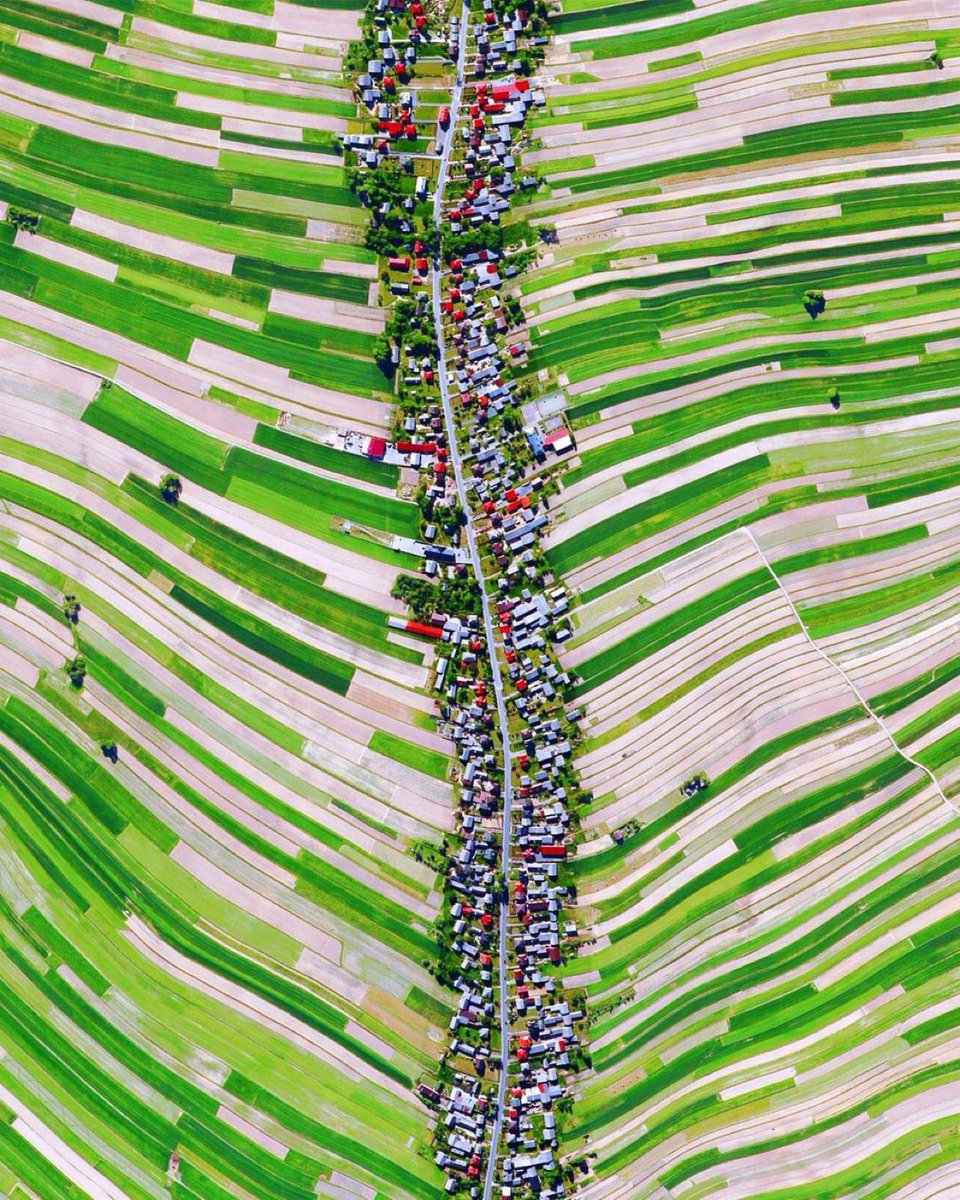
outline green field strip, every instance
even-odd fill
[[[412,503],[362,490],[349,484],[308,473],[288,463],[257,454],[244,447],[229,446],[115,387],[102,391],[83,413],[84,422],[123,442],[215,493],[229,496],[237,484],[255,484],[277,498],[286,497],[320,516],[348,518],[384,531],[416,537],[419,530],[418,510]],[[359,539],[353,547],[363,554],[362,543]],[[271,504],[271,516],[277,505]]]
[[[743,439],[754,437],[768,429],[785,432],[829,426],[865,423],[932,412],[949,411],[960,405],[960,393],[949,385],[954,362],[952,354],[901,367],[895,372],[875,370],[845,374],[842,380],[842,405],[839,412],[827,412],[826,405],[830,379],[826,371],[821,379],[776,378],[738,386],[713,397],[632,423],[631,433],[580,453],[580,465],[565,473],[564,480],[572,484],[631,458],[657,451],[696,435],[746,417],[777,413],[784,408],[817,407],[823,417],[801,417],[760,422],[743,430]],[[942,395],[924,397],[922,393],[942,387]],[[739,444],[738,440],[719,442],[720,448]],[[907,402],[897,402],[904,394],[913,397]]]
[[[558,1104],[558,1172],[585,1173],[578,1190],[718,1197],[730,1188],[759,1200],[891,1200],[957,1159],[956,1119],[924,1113],[925,1098],[955,1088],[960,926],[951,914],[960,871],[956,818],[904,750],[956,791],[960,658],[950,656],[948,599],[958,579],[948,525],[960,479],[955,433],[960,299],[960,180],[945,149],[960,127],[952,70],[960,29],[875,19],[870,0],[759,0],[720,9],[684,0],[564,0],[546,25],[545,105],[530,114],[539,190],[524,193],[524,229],[557,220],[558,236],[519,284],[533,340],[515,376],[526,396],[571,385],[565,416],[579,444],[572,468],[545,471],[554,525],[540,569],[580,589],[568,644],[581,723],[571,734],[597,796],[564,779],[577,815],[562,879],[575,882],[587,937],[546,975],[565,980],[591,1017],[573,1109]],[[397,681],[421,677],[425,653],[391,641],[388,600],[353,603],[330,573],[342,550],[413,571],[391,539],[419,536],[420,510],[398,496],[399,469],[282,429],[283,397],[203,393],[254,423],[239,445],[106,385],[82,416],[97,453],[127,445],[157,465],[114,484],[78,462],[4,438],[0,494],[10,525],[0,543],[0,606],[10,662],[43,666],[34,688],[4,673],[1,701],[0,808],[7,881],[0,889],[0,1085],[131,1199],[296,1200],[340,1186],[395,1200],[438,1194],[426,1112],[400,1095],[436,1067],[432,1044],[449,1022],[444,990],[434,983],[436,879],[408,854],[442,833],[407,804],[418,778],[435,814],[455,764],[417,739],[436,724],[411,697],[387,732],[345,700],[356,668]],[[59,333],[78,315],[177,366],[199,338],[344,396],[393,403],[367,333],[278,314],[275,291],[365,307],[379,285],[337,266],[375,262],[331,127],[357,114],[334,42],[317,46],[324,68],[289,64],[270,0],[215,7],[106,0],[123,25],[1,0],[0,75],[37,87],[62,114],[81,102],[167,124],[197,146],[242,104],[279,116],[278,125],[222,134],[213,167],[99,143],[9,114],[0,118],[0,200],[41,215],[40,237],[117,266],[114,284],[40,254],[0,224],[0,289],[46,308]],[[181,867],[177,841],[221,870],[286,879],[292,907],[340,942],[356,995],[298,965],[303,947]],[[168,947],[333,1038],[327,1062],[131,949],[131,917]],[[891,726],[892,748],[866,709],[835,692],[784,696],[804,634],[843,637],[845,669]],[[12,1129],[12,1110],[0,1106],[0,1190],[54,1200],[82,1195]],[[80,228],[92,215],[229,256],[213,271]],[[354,723],[341,753],[326,724],[316,740],[270,683],[288,674]],[[89,686],[77,691],[16,628],[29,616],[55,624],[87,662]],[[1,318],[14,341],[112,377],[116,363]],[[729,565],[718,540],[750,528],[774,564],[718,587]],[[317,571],[272,547],[268,519],[334,547]],[[27,29],[94,55],[86,66],[18,46],[13,31]],[[211,679],[173,637],[186,621],[203,655],[222,643],[235,658]],[[278,1156],[216,1115],[221,1102],[281,1143]],[[245,535],[206,515],[198,488],[223,498]],[[795,595],[804,629],[768,601],[780,578]],[[714,663],[686,653],[722,624],[725,642]],[[185,481],[178,505],[161,500],[155,479],[169,469]],[[673,592],[691,552],[715,571]],[[801,306],[806,289],[823,290],[827,309],[813,322]],[[643,611],[651,583],[668,579],[672,599]],[[68,561],[99,560],[83,580],[58,563],[58,539]],[[365,1065],[360,1077],[335,1065],[337,1047]],[[913,679],[903,644],[926,636]],[[81,601],[79,625],[63,620],[60,596]],[[709,770],[708,787],[686,797],[680,783]],[[123,601],[98,593],[123,573]],[[36,772],[43,770],[71,794],[65,803]],[[117,742],[118,765],[98,756],[103,741]],[[883,667],[880,620],[897,673]],[[420,92],[431,116],[446,95]]]
[[[216,115],[177,106],[174,91],[147,84],[100,76],[97,72],[7,43],[0,43],[0,75],[53,92],[71,99],[199,128],[218,129],[221,121]]]
[[[711,967],[728,967],[748,951],[761,952],[749,966],[737,967],[713,983],[701,984],[697,972],[686,974],[676,982],[678,987],[687,988],[677,1008],[634,1024],[597,1056],[597,1065],[611,1067],[626,1060],[649,1041],[670,1029],[674,1022],[710,1010],[711,1004],[737,996],[744,982],[757,983],[788,978],[790,970],[815,961],[819,970],[820,958],[838,944],[835,935],[848,936],[862,930],[864,939],[873,938],[869,917],[892,927],[897,919],[887,915],[888,900],[902,901],[914,895],[909,889],[892,889],[885,886],[872,892],[866,920],[860,921],[859,907],[848,903],[838,915],[822,922],[815,930],[792,939],[784,949],[763,953],[774,939],[763,934],[712,959]],[[813,853],[806,852],[792,859],[793,868],[815,862],[817,854],[839,845],[885,815],[894,813],[919,789],[918,785],[894,796],[819,840]],[[778,937],[794,932],[812,916],[826,916],[835,905],[836,897],[828,893],[814,898],[812,903],[778,926]],[[899,860],[906,860],[916,847],[901,848],[891,861],[873,866],[860,881],[866,884],[889,870]],[[625,1023],[640,1012],[641,1006],[635,1002],[623,1012],[598,1021],[599,1032]],[[937,869],[923,879],[930,886],[944,879],[944,872]],[[651,1000],[664,1000],[671,990],[663,986]],[[940,833],[928,835],[929,841]]]
[[[419,698],[380,730],[350,707],[350,735],[356,741],[308,760],[304,720],[271,693],[272,663],[314,682],[331,703],[347,693],[355,670],[351,645],[373,675],[410,679],[424,651],[391,641],[385,608],[347,596],[336,580],[281,551],[257,530],[255,512],[396,569],[417,566],[390,546],[394,535],[418,536],[419,510],[398,498],[399,470],[277,429],[284,398],[272,406],[212,387],[204,394],[258,423],[249,446],[172,417],[109,383],[118,367],[107,355],[12,318],[0,318],[0,333],[16,344],[76,364],[108,381],[86,412],[87,437],[107,437],[185,480],[180,504],[163,501],[148,470],[113,483],[86,466],[87,456],[62,456],[5,438],[2,452],[23,465],[0,478],[8,521],[0,549],[0,607],[17,606],[2,635],[11,662],[42,665],[32,688],[5,672],[0,692],[0,826],[7,869],[0,889],[0,1083],[33,1118],[130,1200],[306,1200],[339,1180],[385,1200],[435,1195],[443,1178],[426,1149],[429,1117],[412,1096],[412,1081],[436,1066],[432,1042],[450,1019],[445,993],[428,973],[437,953],[432,915],[437,881],[408,855],[413,840],[440,839],[411,809],[397,831],[391,801],[397,769],[438,803],[447,757],[417,744]],[[40,217],[38,250],[11,223],[0,225],[0,287],[44,310],[57,335],[73,317],[124,337],[148,352],[186,363],[197,339],[288,371],[293,380],[387,404],[391,392],[372,360],[373,338],[350,320],[304,321],[273,312],[274,290],[366,307],[373,281],[346,272],[377,257],[362,245],[364,216],[332,131],[356,114],[337,62],[341,48],[325,39],[315,67],[262,27],[275,15],[270,0],[241,0],[203,13],[180,1],[108,0],[100,21],[21,0],[2,0],[0,72],[15,93],[26,84],[49,106],[51,124],[0,116],[0,201]],[[172,851],[207,857],[213,869],[256,884],[348,951],[329,977],[307,961],[303,945],[254,914]],[[56,1150],[35,1147],[13,1129],[14,1109],[0,1107],[0,1191],[22,1200],[82,1200],[87,1192],[56,1170]],[[165,954],[180,955],[328,1037],[329,1050],[318,1056],[128,939],[133,921],[143,922]],[[237,105],[273,111],[290,134],[228,133],[216,154],[176,154],[175,145],[214,146],[222,121]],[[198,629],[197,643],[232,647],[238,662],[209,678],[184,646],[161,641],[184,621]],[[67,384],[36,393],[40,421],[83,411]],[[204,514],[199,487],[240,505],[243,533]],[[74,689],[51,663],[70,643],[87,662],[87,689]],[[74,580],[30,536],[52,549],[94,555],[89,579]],[[45,649],[22,640],[16,622],[32,618],[59,626]],[[72,265],[86,255],[117,270],[114,282]],[[33,376],[13,387],[19,415],[35,402]],[[216,1116],[221,1103],[252,1121],[252,1134]],[[130,148],[163,135],[170,155]],[[64,620],[62,596],[76,596],[80,621]],[[310,218],[332,223],[328,235],[306,237]],[[109,123],[98,129],[82,115],[93,104]],[[360,12],[355,0],[310,5]],[[260,1143],[256,1129],[278,1140],[279,1154]],[[51,40],[19,45],[20,29]]]
[[[263,259],[238,257],[234,264],[234,274],[237,278],[250,281],[266,288],[274,288],[359,304],[366,304],[370,285],[369,281],[325,271],[310,270],[274,263]]]
[[[547,558],[557,571],[566,572],[584,563],[616,552],[636,541],[691,516],[704,512],[719,503],[771,478],[769,457],[761,453],[740,463],[713,472],[709,487],[704,487],[701,481],[679,486],[652,499],[629,506],[550,548]]]
[[[762,4],[755,3],[736,9],[652,28],[639,32],[622,34],[617,38],[601,39],[572,43],[573,51],[590,51],[594,58],[620,57],[639,52],[683,46],[687,42],[698,42],[715,35],[743,29],[792,16],[797,10],[786,0],[763,0]],[[825,13],[845,9],[867,8],[876,0],[806,0],[804,11],[808,13]],[[646,6],[645,0],[634,0],[635,10],[641,10]],[[869,16],[865,13],[864,24],[869,25]],[[659,0],[666,5],[673,0]],[[642,15],[633,20],[643,20]]]
[[[955,560],[934,568],[919,576],[907,576],[894,583],[864,590],[855,594],[817,604],[800,605],[800,613],[812,637],[819,638],[854,629],[863,624],[884,619],[921,605],[944,594],[960,582],[960,561]]]
[[[611,931],[611,947],[600,955],[604,982],[607,987],[625,975],[627,964],[652,953],[685,923],[689,926],[723,904],[731,903],[767,882],[787,875],[793,869],[814,859],[820,848],[808,848],[778,862],[768,851],[773,845],[804,825],[803,807],[809,803],[809,824],[851,807],[871,793],[902,778],[914,768],[899,756],[871,766],[834,784],[829,784],[773,812],[736,837],[739,852],[680,887],[645,913]],[[955,848],[947,856],[943,872],[956,870],[958,860]],[[603,1120],[614,1120],[618,1113],[603,1114]],[[672,1022],[669,1012],[657,1019]],[[829,946],[836,944],[832,937],[822,944]],[[771,979],[780,973],[772,968]]]
[[[549,258],[520,284],[534,332],[528,370],[571,389],[565,415],[579,444],[577,460],[561,473],[559,512],[546,554],[552,572],[581,588],[571,643],[587,715],[579,748],[599,794],[585,794],[586,846],[570,863],[589,932],[576,960],[559,972],[587,995],[593,1044],[573,1113],[563,1121],[569,1168],[584,1158],[587,1192],[618,1185],[644,1197],[677,1189],[697,1200],[731,1189],[766,1200],[881,1200],[953,1159],[951,1122],[885,1133],[884,1114],[955,1082],[960,1066],[949,1058],[926,1065],[956,1032],[953,1004],[960,944],[950,901],[960,874],[955,820],[919,769],[878,743],[869,712],[859,706],[831,715],[814,696],[789,719],[765,671],[750,693],[751,656],[800,632],[760,623],[717,664],[669,673],[670,653],[692,629],[704,638],[717,583],[704,578],[672,619],[639,614],[636,598],[662,570],[679,579],[684,557],[750,527],[798,599],[805,630],[817,639],[844,634],[846,668],[885,718],[909,709],[891,736],[945,778],[950,796],[960,755],[954,658],[884,690],[882,663],[857,634],[882,620],[890,651],[928,629],[925,656],[950,653],[946,633],[956,566],[946,530],[960,478],[954,444],[958,242],[952,227],[960,196],[956,172],[931,148],[959,127],[953,75],[935,70],[957,47],[956,30],[875,23],[869,0],[753,3],[716,13],[691,6],[565,0],[546,106],[536,114],[538,169],[549,183],[532,202],[533,222],[558,223]],[[723,710],[722,673],[734,668],[744,683],[732,699],[746,727],[724,726],[739,755],[697,736],[686,774],[710,768],[709,787],[686,798],[679,787],[683,743],[697,727],[696,694],[713,720]],[[741,143],[716,117],[756,93],[757,114],[743,114]],[[814,323],[802,309],[806,290],[822,289],[827,307]],[[760,117],[783,86],[801,111]],[[624,135],[602,139],[599,169],[583,151],[599,126]],[[631,125],[675,110],[643,146]],[[897,1034],[939,1003],[949,1007],[908,1039]],[[650,624],[608,648],[617,621]],[[648,646],[668,668],[652,680],[642,667]],[[775,1166],[800,1162],[803,1170],[778,1182]],[[681,109],[696,94],[705,122]],[[616,60],[591,74],[590,58]],[[865,1148],[847,1153],[859,1129]]]
[[[114,26],[82,15],[34,3],[29,0],[3,0],[0,10],[0,20],[3,24],[97,53],[103,52],[108,44],[118,42],[118,31]]]
[[[166,577],[172,581],[171,597],[194,614],[240,643],[321,686],[343,695],[349,687],[355,668],[326,651],[310,645],[279,629],[266,627],[262,619],[229,602],[197,583],[187,580],[184,575],[101,519],[66,501],[61,501],[49,492],[0,472],[0,494],[44,515],[51,516],[88,537],[101,548],[113,554],[146,578],[155,574]]]
[[[682,683],[644,708],[637,711],[601,735],[587,738],[583,744],[584,751],[592,751],[612,742],[664,710],[687,694],[707,681],[719,672],[761,650],[799,632],[800,626],[787,626],[769,632],[757,639],[743,644],[715,664],[688,678]],[[580,864],[575,860],[572,867],[575,872]]]
[[[142,633],[128,623],[124,633],[186,682],[240,720],[296,755],[302,752],[302,739],[278,722],[204,676],[184,660],[151,643]],[[135,677],[136,668],[124,668],[87,636],[81,636],[81,648],[95,677],[104,681],[127,704],[146,717],[163,717],[166,704]],[[184,579],[157,558],[147,555],[127,539],[128,547],[139,550],[142,561],[124,551],[123,538],[104,523],[84,513],[79,529],[112,552],[119,552],[121,559],[145,576],[162,572]],[[337,692],[346,686],[349,677],[342,673],[345,666],[327,658],[305,663],[295,645],[285,647],[271,637],[270,644],[259,644],[261,652],[309,676],[317,676],[318,670],[329,673],[331,663],[336,670],[325,682]],[[38,591],[7,575],[0,579],[0,597],[11,603],[21,596],[56,618],[60,610]],[[248,624],[233,631],[247,644],[256,636],[256,627],[232,605],[211,614],[219,625],[237,620],[229,615],[232,611]],[[68,503],[48,494],[46,505],[24,490],[15,494],[30,507],[61,516]],[[322,840],[327,836],[321,827],[268,800],[271,811],[284,811],[287,818]],[[95,596],[77,588],[84,606],[104,613],[115,625],[119,616]],[[203,607],[203,589],[198,593],[196,584],[184,581],[187,608]],[[248,791],[239,777],[231,772],[229,781]],[[256,790],[250,794],[261,803],[265,796]],[[183,738],[174,731],[168,730],[175,739]],[[430,764],[437,770],[439,765],[430,758]]]
[[[564,0],[561,15],[551,22],[551,28],[558,33],[575,33],[586,29],[603,28],[634,21],[653,20],[696,11],[694,0],[631,0],[627,3],[612,3],[608,5],[598,5],[586,0]]]
[[[254,444],[272,450],[326,471],[386,487],[396,488],[399,481],[399,468],[395,465],[338,450],[306,438],[297,436],[260,423],[255,431]]]
[[[49,837],[56,836],[72,849],[95,896],[119,915],[130,910],[143,918],[171,947],[276,1005],[314,1027],[389,1078],[409,1084],[403,1072],[345,1032],[346,1017],[314,993],[243,956],[198,929],[180,903],[156,889],[156,880],[145,881],[114,836],[110,845],[99,829],[116,831],[121,815],[101,805],[95,811],[110,823],[103,827],[98,819],[87,821],[62,808],[55,819],[52,805],[60,803],[41,784],[29,781],[8,754],[0,751],[0,779],[47,827]],[[52,761],[49,749],[56,738],[49,723],[38,726],[38,713],[14,698],[0,712],[0,728],[43,763],[53,762],[60,778],[72,785],[81,778],[63,754]],[[310,884],[317,887],[311,870]]]
[[[686,174],[762,163],[772,158],[787,157],[796,152],[796,132],[779,130],[745,135],[742,145],[717,151],[695,153],[661,162],[583,176],[560,178],[554,183],[570,188],[573,193],[591,192],[608,187],[641,184],[669,174]],[[813,122],[804,125],[804,152],[824,154],[842,149],[907,141],[902,114],[892,113]],[[922,130],[931,136],[936,132],[949,132],[956,125],[960,111],[954,106],[925,111],[918,121]],[[621,48],[628,39],[620,38],[617,43]],[[849,0],[837,0],[838,6],[847,4]],[[738,16],[746,11],[740,8]]]
[[[837,784],[832,784],[772,812],[736,837],[737,853],[672,893],[641,918],[634,918],[611,931],[611,947],[601,956],[604,981],[607,986],[623,976],[628,963],[627,954],[651,952],[675,930],[678,917],[688,921],[708,914],[710,904],[737,899],[764,882],[781,877],[796,863],[808,861],[814,855],[808,850],[800,853],[793,864],[776,860],[767,853],[771,847],[804,825],[803,806],[810,801],[808,813],[810,824],[835,814],[865,798],[870,792],[897,780],[914,768],[905,759],[893,758],[880,766],[874,766]],[[621,942],[626,943],[620,950],[615,949]]]
[[[372,360],[353,356],[372,350],[373,336],[270,314],[263,321],[261,331],[253,331],[170,304],[166,298],[149,295],[118,280],[110,282],[19,249],[0,245],[3,286],[16,294],[46,305],[66,316],[89,321],[105,330],[125,336],[186,363],[195,340],[202,340],[292,370],[307,371],[321,385],[365,396],[382,388],[382,375]]]
[[[348,100],[330,99],[320,96],[290,95],[263,87],[246,87],[236,84],[202,79],[190,74],[159,70],[99,55],[93,64],[96,71],[130,84],[156,88],[170,92],[205,96],[233,102],[254,104],[276,109],[314,115],[327,115],[350,119],[355,116],[356,106]],[[341,171],[331,163],[331,169],[340,177]],[[318,172],[318,180],[324,178],[320,168],[314,168]]]
[[[647,819],[638,823],[636,829],[625,834],[621,843],[608,846],[597,853],[574,860],[572,867],[577,875],[583,874],[586,881],[593,880],[613,869],[633,850],[649,845],[670,830],[671,826],[685,819],[763,766],[767,765],[796,748],[864,718],[866,714],[857,708],[850,708],[801,726],[757,748],[711,782],[709,794],[701,792],[674,802],[661,812],[658,805],[653,807]]]
[[[447,778],[449,759],[444,755],[425,747],[417,745],[384,731],[378,730],[373,735],[369,743],[370,749],[393,760],[415,768],[435,778],[443,780]]]
[[[658,458],[647,466],[633,468],[621,475],[626,488],[633,488],[732,449],[764,439],[800,432],[824,432],[830,427],[866,426],[879,422],[893,422],[899,417],[915,417],[921,413],[934,412],[960,414],[960,397],[946,397],[870,409],[854,407],[834,413],[825,410],[824,397],[817,397],[807,385],[805,398],[809,405],[821,408],[818,414],[753,424],[673,454],[667,458]],[[621,438],[600,448],[592,459],[589,451],[581,457],[581,466],[570,471],[564,482],[575,483],[598,471],[637,455],[638,443],[643,447],[644,439],[642,434]],[[674,414],[665,414],[662,425],[675,427],[681,422],[669,420]],[[684,415],[688,422],[698,409]]]
[[[340,695],[345,695],[353,678],[353,668],[321,649],[312,647],[277,629],[265,633],[260,619],[246,616],[242,611],[227,612],[218,597],[193,584],[188,587],[174,585],[171,591],[171,598],[232,639],[309,680]]]
[[[100,1044],[125,1071],[132,1071],[165,1099],[185,1110],[176,1127],[168,1126],[167,1139],[239,1171],[257,1195],[275,1197],[301,1193],[286,1189],[309,1187],[324,1165],[301,1154],[289,1155],[284,1163],[263,1151],[258,1145],[216,1120],[217,1100],[203,1089],[189,1084],[108,1021],[52,971],[42,974],[30,967],[23,955],[15,953],[5,939],[6,953],[33,988],[38,989],[64,1016]],[[64,1069],[80,1063],[82,1057],[75,1053],[68,1057],[64,1051],[68,1044],[59,1033],[51,1033],[48,1049],[61,1050],[56,1059],[47,1054],[42,1060],[59,1082],[64,1078]],[[141,1157],[147,1149],[143,1132],[152,1129],[138,1100],[129,1106],[136,1120],[130,1141]],[[121,1094],[102,1071],[94,1070],[91,1081],[99,1095],[115,1105]],[[72,1090],[69,1101],[87,1100],[86,1112],[112,1116],[89,1091],[79,1094]],[[25,1038],[21,1023],[18,1050],[32,1045]],[[6,1008],[6,1018],[25,1010]],[[161,1158],[153,1163],[158,1169],[167,1165]],[[155,1138],[161,1127],[154,1122],[152,1127]],[[356,1154],[357,1161],[366,1168],[362,1155]]]
[[[778,575],[785,575],[827,564],[879,553],[913,544],[930,536],[926,525],[912,525],[872,537],[862,537],[778,558],[772,555],[772,561]]]
[[[91,678],[107,688],[128,710],[169,743],[175,759],[177,747],[221,777],[225,783],[246,795],[254,804],[288,824],[294,841],[297,829],[336,852],[345,853],[349,848],[342,835],[332,831],[322,821],[273,795],[224,762],[167,719],[167,705],[134,678],[124,659],[98,638],[80,638],[80,649],[86,658]],[[111,727],[106,735],[116,741],[214,823],[262,856],[298,876],[303,872],[297,859],[275,850],[269,842],[186,785],[121,730]],[[297,756],[302,752],[302,738],[205,677],[184,660],[174,657],[168,664],[174,674],[225,711]],[[294,776],[248,749],[247,759],[294,791],[315,803],[319,797],[333,804],[333,797],[318,795],[317,789],[298,782]],[[73,721],[81,720],[77,710],[66,704],[64,692],[43,688],[44,696]],[[87,734],[98,741],[105,736],[101,720],[87,721]],[[325,864],[317,860],[307,880],[319,887]],[[370,858],[367,865],[375,873],[391,876],[388,866]],[[365,895],[361,918],[373,907],[372,898]],[[387,826],[379,831],[392,842],[397,836]],[[427,944],[416,934],[416,952],[422,952]],[[407,877],[393,876],[409,891],[411,885]],[[391,928],[411,923],[411,917],[403,923],[398,914]],[[337,878],[344,872],[332,867]]]
[[[577,672],[580,680],[575,693],[582,694],[604,683],[679,639],[740,606],[776,589],[776,581],[764,567],[718,588],[648,625],[581,663]]]
[[[653,319],[637,311],[625,316],[620,305],[601,312],[593,322],[586,322],[580,336],[589,336],[588,348],[570,352],[564,372],[572,383],[583,383],[606,371],[649,363],[655,368],[676,353],[703,354],[727,349],[735,334],[744,340],[751,334],[782,338],[783,348],[777,355],[783,365],[793,357],[818,359],[825,367],[869,359],[872,344],[863,342],[861,331],[864,324],[919,315],[941,308],[954,309],[957,295],[951,288],[913,289],[906,295],[891,291],[872,297],[870,307],[861,300],[856,307],[838,306],[814,328],[798,302],[804,291],[793,282],[790,298],[756,317],[755,309],[764,308],[764,281],[756,281],[756,305],[745,312],[742,327],[688,336],[677,342],[662,338]],[[901,353],[924,353],[929,334],[894,336],[879,342],[885,351],[893,341]],[[531,355],[530,367],[556,366],[564,342],[575,336],[573,330],[564,340],[544,344],[546,350]],[[717,306],[715,313],[696,314],[716,319],[733,308],[725,289],[719,289],[710,302]],[[775,356],[772,351],[767,354],[744,354],[739,366],[759,365]],[[728,359],[721,357],[706,369],[714,375]],[[806,282],[826,287],[822,274]],[[829,334],[830,341],[821,340],[821,334]]]
[[[31,161],[25,154],[0,154],[0,195],[31,210],[48,213],[67,222],[75,206],[82,206],[99,214],[158,233],[189,240],[230,253],[314,268],[325,256],[348,262],[373,263],[375,256],[361,245],[336,241],[317,243],[305,239],[305,220],[247,208],[242,210],[231,207],[221,189],[213,199],[195,193],[194,180],[179,180],[175,174],[170,183],[181,185],[181,192],[159,191],[152,185],[166,160],[141,164],[134,183],[113,176],[106,188],[96,170],[90,143],[83,143],[90,170],[75,174],[56,159]]]

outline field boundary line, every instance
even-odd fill
[[[751,530],[745,528],[734,531],[732,535],[743,534],[750,542],[775,581],[781,593],[788,604],[806,639],[816,653],[838,673],[859,702],[892,745],[898,755],[926,775],[942,801],[954,816],[960,817],[960,809],[947,798],[938,780],[932,771],[901,747],[883,718],[874,709],[844,667],[827,653],[817,642],[809,631],[786,587]]]

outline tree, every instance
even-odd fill
[[[826,305],[824,294],[821,290],[809,289],[804,293],[803,300],[803,305],[813,321],[824,312]]]
[[[41,219],[39,214],[34,213],[11,206],[7,213],[7,220],[20,230],[33,234],[37,233]]]
[[[504,237],[503,229],[498,225],[483,223],[460,233],[452,233],[444,229],[442,237],[443,254],[448,258],[484,249],[501,251],[503,247]]]
[[[522,416],[520,411],[515,404],[511,403],[505,406],[502,416],[504,426],[509,432],[514,433],[518,432],[522,426]]]
[[[411,334],[406,343],[406,347],[410,353],[418,357],[426,355],[433,355],[436,350],[436,342],[433,334],[427,334],[419,331]]]
[[[511,295],[504,298],[504,307],[506,308],[510,321],[514,324],[519,325],[523,323],[524,317],[522,306],[520,300],[515,295]]]
[[[385,329],[386,335],[399,342],[403,341],[405,335],[412,326],[412,322],[416,309],[416,305],[412,300],[405,298],[400,298],[395,303],[393,307]]]
[[[830,390],[828,394],[828,399],[833,408],[837,411],[840,407],[840,394],[838,389],[834,386]]]
[[[85,658],[78,655],[65,664],[65,671],[73,687],[78,690],[83,687],[87,669]]]
[[[944,61],[940,53],[935,50],[929,57],[927,61],[936,68],[940,70],[944,69]]]
[[[375,341],[374,350],[374,358],[381,371],[388,377],[393,374],[393,365],[391,353],[392,349],[389,338],[385,334],[381,334]]]
[[[172,473],[167,473],[162,476],[159,485],[160,493],[163,499],[168,503],[175,506],[179,500],[183,489],[180,477]]]
[[[63,596],[62,607],[62,611],[67,620],[74,625],[78,624],[81,606],[75,595],[71,594],[67,594]]]
[[[404,188],[403,183],[403,173],[396,159],[388,158],[380,163],[376,169],[367,172],[362,181],[362,192],[369,207],[376,209],[386,202],[392,204],[402,198]]]
[[[118,762],[118,747],[115,741],[101,743],[100,749],[105,758],[114,763]]]
[[[420,618],[430,615],[438,606],[438,588],[428,580],[406,575],[399,575],[391,591],[391,595],[403,601],[413,612],[416,617]]]

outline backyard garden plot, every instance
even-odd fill
[[[282,411],[334,429],[346,420],[362,432],[381,433],[389,423],[389,391],[371,356],[384,317],[369,304],[376,277],[375,256],[361,246],[365,215],[347,183],[335,140],[355,110],[341,79],[341,56],[358,27],[358,13],[347,6],[328,10],[280,2],[234,7],[198,2],[191,7],[89,5],[63,13],[55,7],[21,6],[8,10],[0,52],[0,199],[7,217],[0,240],[3,335],[111,376],[150,379],[171,393],[210,396],[222,406],[275,423]]]
[[[592,1066],[565,1133],[569,1161],[587,1156],[589,1197],[708,1195],[791,1198],[928,1194],[955,1156],[956,987],[960,670],[955,644],[960,580],[957,353],[958,206],[956,21],[934,3],[594,4],[565,2],[553,28],[545,106],[533,118],[538,142],[529,159],[547,185],[524,203],[523,217],[556,229],[520,288],[531,329],[530,369],[564,393],[576,443],[553,505],[546,560],[580,596],[562,656],[585,714],[576,765],[587,794],[574,868],[585,927],[581,957],[564,972],[589,994]]]
[[[19,1183],[37,1196],[305,1197],[320,1195],[434,1196],[443,1179],[423,1149],[427,1116],[413,1099],[412,1082],[434,1066],[449,1003],[429,972],[441,899],[435,873],[410,853],[419,842],[437,843],[451,823],[452,790],[426,690],[434,650],[387,632],[398,565],[384,548],[333,528],[343,508],[387,534],[398,502],[390,477],[350,478],[318,451],[311,462],[216,427],[201,404],[187,422],[116,385],[105,390],[90,373],[8,345],[0,375],[0,790],[3,794],[2,983],[5,1058],[0,1070],[2,1188]],[[234,483],[272,479],[278,495],[297,486],[312,521],[287,520],[282,504],[268,512]],[[162,497],[157,480],[170,468],[179,472],[183,490],[176,504]]]

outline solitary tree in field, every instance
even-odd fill
[[[830,403],[835,410],[840,409],[840,394],[838,389],[834,386],[829,390],[828,397]]]
[[[944,67],[944,61],[940,53],[936,50],[928,57],[928,62],[941,71]]]
[[[105,758],[114,763],[118,762],[118,750],[117,743],[113,741],[101,743],[100,749]]]
[[[810,290],[805,291],[803,298],[803,306],[814,321],[825,310],[826,304],[824,293],[820,290]]]
[[[79,690],[83,685],[85,678],[87,669],[85,659],[78,655],[65,665],[65,670],[72,686]]]
[[[41,220],[40,215],[11,206],[7,212],[7,220],[18,229],[31,234],[37,233]]]
[[[69,622],[74,625],[78,624],[81,606],[75,595],[71,594],[64,594],[62,609],[64,615]]]
[[[169,504],[176,505],[182,493],[182,482],[177,474],[167,473],[162,476],[159,486],[161,496]]]

